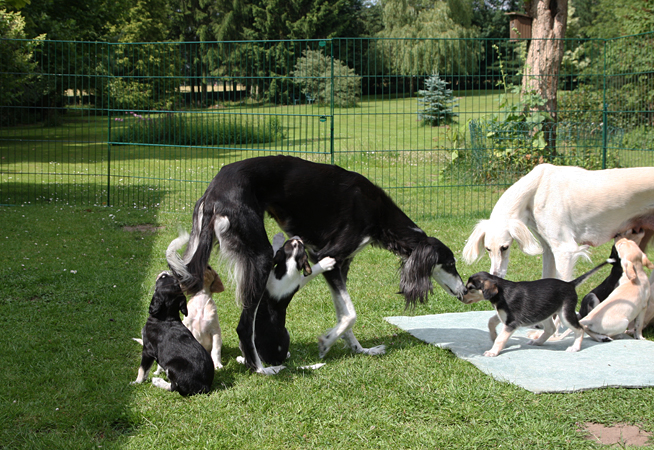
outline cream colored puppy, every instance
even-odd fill
[[[210,353],[215,369],[219,369],[223,367],[221,360],[221,353],[222,341],[221,330],[218,318],[216,305],[212,297],[212,293],[219,293],[224,291],[224,287],[217,273],[209,266],[205,271],[203,289],[190,298],[187,304],[188,314],[183,320],[183,324],[188,328],[199,343]]]
[[[654,266],[634,241],[623,238],[617,241],[615,245],[621,260],[621,264],[624,272],[619,281],[618,287],[611,293],[607,299],[596,307],[584,318],[580,322],[586,332],[594,339],[598,341],[604,341],[625,332],[633,320],[634,324],[634,338],[643,340],[642,331],[647,307],[650,296],[650,285],[647,274],[643,271],[643,265],[654,270]]]

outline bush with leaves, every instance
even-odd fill
[[[307,96],[315,99],[316,103],[327,106],[332,100],[332,81],[333,83],[333,100],[335,106],[344,107],[356,106],[361,89],[361,77],[356,75],[355,71],[336,58],[333,62],[333,78],[332,74],[332,58],[324,55],[320,50],[303,50],[303,56],[297,60],[293,74],[296,84],[301,86],[301,92]]]
[[[12,12],[0,7],[0,39],[12,39],[10,40],[3,40],[0,46],[0,65],[3,69],[0,73],[0,106],[19,105],[29,103],[35,99],[27,97],[38,97],[40,91],[38,85],[37,65],[33,57],[35,51],[44,39],[45,35],[39,36],[33,40],[25,40],[26,36],[24,31],[25,21],[20,12]]]
[[[437,126],[452,123],[458,114],[453,111],[454,107],[459,107],[451,89],[447,89],[448,82],[442,80],[437,71],[434,74],[425,80],[425,90],[418,90],[418,95],[422,97],[417,101],[422,105],[422,109],[420,110],[418,115],[419,119],[432,126]]]

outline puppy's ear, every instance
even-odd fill
[[[635,270],[631,261],[624,259],[621,264],[622,264],[623,271],[629,280],[635,280],[637,276]]]
[[[283,247],[278,249],[274,255],[273,262],[273,267],[275,267],[281,264],[285,264],[286,258],[286,254]]]
[[[305,253],[307,252],[302,252],[299,256],[298,267],[299,265],[298,269],[301,267],[303,271],[304,276],[306,276],[311,275],[312,271],[307,254]]]
[[[498,294],[499,290],[498,289],[497,283],[491,280],[484,280],[482,288],[482,291],[484,298],[488,300],[494,297]]]
[[[160,314],[165,308],[165,295],[155,289],[149,308],[149,314],[152,316],[156,316]]]
[[[646,256],[643,252],[642,264],[651,270],[654,270],[654,264],[648,259],[647,254]]]
[[[219,276],[218,277],[217,273],[210,287],[210,292],[213,293],[220,293],[224,291],[225,289],[223,284]]]
[[[487,220],[481,220],[474,228],[462,252],[463,259],[469,264],[472,264],[480,258],[484,251],[484,241],[486,233],[486,229],[490,222]]]
[[[182,294],[179,298],[179,308],[182,313],[184,316],[188,316],[188,312],[187,305],[186,297],[183,295]]]

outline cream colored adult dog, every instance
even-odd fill
[[[224,292],[224,287],[219,276],[210,265],[205,270],[203,288],[189,299],[187,304],[188,314],[183,320],[183,324],[190,330],[196,339],[210,354],[215,369],[222,368],[221,358],[222,338],[216,305],[212,297],[214,293]],[[179,237],[172,241],[167,250],[166,255],[171,255],[178,251],[188,242],[189,234],[181,230]]]
[[[607,299],[596,307],[584,318],[579,321],[586,332],[594,339],[598,341],[603,341],[623,333],[627,330],[632,321],[634,324],[634,338],[643,340],[642,331],[647,307],[650,296],[650,283],[647,275],[643,269],[643,265],[654,270],[654,266],[640,249],[636,243],[627,239],[620,239],[615,245],[621,260],[624,274],[620,279],[618,287],[611,293]]]
[[[523,252],[530,255],[543,254],[543,278],[572,279],[574,265],[580,256],[585,256],[589,246],[598,246],[629,230],[645,229],[646,233],[641,243],[641,249],[645,248],[654,231],[654,168],[633,168],[590,171],[576,167],[541,164],[506,190],[497,202],[488,220],[482,220],[476,225],[463,250],[464,260],[470,264],[477,260],[485,249],[491,260],[490,273],[504,278],[507,272],[511,244],[515,240]]]

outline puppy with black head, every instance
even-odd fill
[[[578,299],[576,287],[599,269],[612,261],[608,260],[573,281],[568,282],[551,278],[533,281],[513,282],[485,272],[480,272],[471,276],[466,285],[468,292],[461,301],[467,304],[489,299],[497,313],[489,320],[488,325],[491,339],[494,343],[492,348],[483,355],[493,357],[500,353],[513,333],[520,327],[528,327],[540,324],[543,328],[542,334],[537,339],[529,341],[529,345],[542,345],[556,330],[552,316],[558,314],[566,326],[575,332],[575,342],[566,350],[575,352],[580,350],[584,332],[580,324],[575,311]],[[497,336],[496,328],[501,321],[504,325],[503,331]]]
[[[162,272],[157,278],[154,292],[149,309],[149,316],[142,330],[142,356],[137,378],[133,383],[142,383],[147,377],[149,371],[155,361],[164,369],[170,382],[167,382],[160,378],[153,378],[152,382],[155,386],[172,391],[176,391],[185,396],[209,392],[214,378],[214,366],[211,356],[182,322],[179,313],[188,314],[185,296],[178,281],[170,273]]]
[[[257,353],[256,372],[267,374],[275,374],[285,367],[281,365],[289,356],[290,337],[285,325],[287,309],[295,293],[317,275],[333,269],[336,261],[330,257],[323,258],[317,264],[310,266],[304,244],[300,238],[294,237],[284,241],[283,233],[279,233],[273,237],[273,268],[268,277],[265,291],[260,300],[255,306],[253,333],[251,338]],[[237,330],[241,334],[248,328],[247,324],[251,315],[243,312]],[[239,362],[245,362],[244,357],[239,357]],[[263,367],[263,363],[272,365],[272,367]]]

